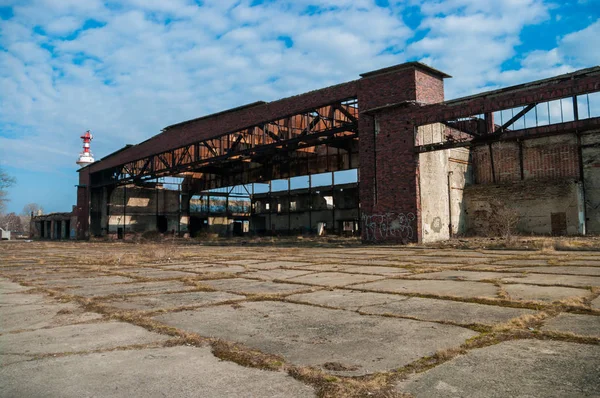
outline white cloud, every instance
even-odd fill
[[[408,1],[398,1],[390,8],[377,7],[372,0],[306,0],[267,2],[254,7],[251,0],[206,0],[201,7],[193,0],[135,0],[103,2],[99,0],[27,0],[13,6],[14,18],[0,23],[0,45],[7,51],[0,51],[0,137],[0,161],[27,168],[41,167],[39,163],[30,161],[32,142],[46,152],[44,167],[58,168],[72,166],[80,148],[79,135],[89,128],[96,134],[93,148],[98,158],[129,143],[136,143],[156,134],[166,125],[257,100],[272,100],[356,78],[359,73],[417,58],[455,76],[448,83],[450,97],[525,79],[532,79],[596,62],[599,56],[588,48],[598,48],[598,23],[580,32],[565,36],[555,50],[533,52],[522,59],[522,68],[507,72],[502,70],[502,63],[514,56],[523,27],[548,19],[548,6],[541,0],[458,0],[419,2],[424,18],[418,30],[427,32],[424,38],[406,46],[415,34],[403,21],[402,13]],[[288,38],[294,44],[289,49],[282,37]]]

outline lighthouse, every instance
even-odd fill
[[[90,142],[92,141],[93,137],[89,130],[85,134],[80,137],[83,141],[83,152],[80,154],[76,163],[81,167],[84,167],[94,162],[95,161],[91,152],[90,151]]]

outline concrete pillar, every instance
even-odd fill
[[[581,181],[577,183],[578,213],[578,235],[586,235],[586,224],[585,205],[586,207],[585,200],[584,189],[583,182]]]
[[[50,223],[50,239],[52,240],[56,239],[56,221],[52,220]]]
[[[60,238],[63,239],[67,239],[68,237],[68,232],[66,228],[66,221],[61,221],[61,229]]]

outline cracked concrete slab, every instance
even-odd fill
[[[116,308],[128,310],[134,310],[149,311],[169,309],[186,306],[206,305],[219,303],[234,300],[245,299],[245,296],[236,295],[223,292],[186,292],[182,293],[161,294],[144,296],[136,296],[124,298],[105,301],[104,303]]]
[[[590,295],[590,291],[588,290],[576,288],[551,286],[542,286],[519,284],[504,284],[503,287],[510,297],[511,300],[538,301],[551,302],[566,299],[572,297],[586,297]]]
[[[503,281],[508,282],[512,282],[524,284],[534,284],[554,286],[555,285],[565,285],[577,287],[600,286],[600,277],[586,276],[566,275],[544,274],[529,274],[518,278],[512,277],[508,277],[502,278]]]
[[[331,290],[323,290],[307,293],[288,296],[287,299],[306,303],[319,305],[338,308],[346,310],[357,311],[367,306],[379,304],[384,304],[391,301],[399,301],[409,299],[405,296],[367,292],[355,290],[348,290],[335,289]]]
[[[316,272],[317,271],[342,271],[353,266],[346,264],[325,263],[315,264],[305,263],[308,265],[298,267],[294,267],[297,269],[308,270]]]
[[[350,366],[356,366],[357,370],[340,372],[340,374],[359,375],[394,369],[405,365],[425,355],[433,354],[436,350],[460,345],[467,339],[476,335],[473,331],[455,326],[401,319],[359,315],[348,311],[327,309],[304,305],[267,301],[243,303],[241,308],[217,307],[161,315],[154,318],[171,326],[198,333],[202,336],[221,338],[242,343],[252,348],[283,357],[293,365],[320,366],[329,362],[337,362]]]
[[[565,259],[561,261],[561,265],[570,266],[568,265],[577,266],[593,266],[600,267],[600,260],[596,259],[590,259],[579,260],[573,259]],[[600,254],[598,253],[591,253],[588,255],[593,256],[600,256]],[[582,253],[577,253],[578,255],[582,255]]]
[[[396,267],[374,266],[350,266],[341,270],[342,272],[353,273],[367,274],[388,276],[405,275],[411,274],[411,271],[405,268]]]
[[[141,277],[153,279],[183,278],[190,277],[196,277],[199,275],[193,272],[189,272],[174,270],[167,270],[148,268],[129,268],[125,269],[119,269],[118,272],[127,273],[137,277]]]
[[[546,266],[542,267],[533,267],[515,268],[511,268],[511,271],[520,272],[539,273],[558,274],[575,275],[579,275],[600,276],[600,267],[591,267],[569,266]]]
[[[421,279],[444,280],[457,280],[476,281],[500,279],[506,277],[516,277],[520,275],[513,273],[511,273],[472,271],[444,270],[444,271],[425,273],[421,273],[409,276],[406,277],[412,279]]]
[[[334,287],[341,286],[346,286],[352,284],[377,280],[384,278],[381,276],[358,274],[350,274],[338,272],[321,272],[292,278],[289,279],[290,282],[296,282],[309,284],[313,285]]]
[[[534,314],[536,311],[529,310],[474,303],[469,303],[446,300],[442,300],[427,298],[411,297],[406,300],[391,301],[386,303],[362,307],[361,311],[366,313],[375,314],[391,314],[416,318],[423,320],[442,322],[450,322],[463,325],[481,324],[482,325],[492,325],[509,321],[511,319],[526,314]]]
[[[0,280],[0,294],[4,295],[8,293],[23,292],[31,289],[31,287],[28,287],[20,285],[20,284],[5,280],[1,279]]]
[[[269,398],[280,398],[293,397],[304,398],[315,397],[314,389],[299,382],[284,373],[265,371],[243,367],[230,362],[222,361],[213,356],[208,348],[178,347],[169,348],[130,350],[78,355],[16,363],[0,368],[0,377],[3,381],[0,385],[0,397],[55,397],[74,398],[95,396],[108,398],[133,397],[153,397],[166,396],[176,398],[199,396],[206,398],[239,397],[246,398],[260,397]]]
[[[38,294],[22,293],[0,293],[0,307],[9,306],[17,306],[35,304],[42,304],[47,302],[47,299],[43,296]]]
[[[242,275],[244,277],[266,279],[264,280],[272,280],[276,279],[283,280],[299,276],[313,273],[315,271],[305,270],[276,269],[269,269],[265,270],[254,270]]]
[[[443,296],[451,296],[467,298],[480,297],[489,297],[493,298],[497,297],[497,287],[490,283],[437,280],[413,280],[388,279],[356,285],[354,285],[349,288],[375,291],[401,293],[434,295]]]
[[[126,284],[96,286],[92,286],[84,288],[69,288],[65,289],[65,292],[75,295],[86,297],[96,297],[114,295],[157,293],[172,291],[177,291],[192,290],[196,287],[189,286],[177,281],[167,281],[165,282],[141,282]]]
[[[521,340],[500,343],[496,345],[474,350],[398,384],[397,388],[399,392],[409,393],[416,398],[424,397],[457,398],[478,398],[484,396],[490,398],[519,397],[545,398],[558,397],[600,397],[600,382],[598,376],[600,369],[600,346],[579,344],[555,341]]]
[[[94,277],[93,275],[89,277],[58,279],[35,280],[34,283],[39,286],[43,286],[51,288],[54,287],[76,286],[87,287],[91,287],[124,283],[133,282],[135,281],[135,279],[119,276],[98,276]]]
[[[47,327],[53,327],[94,320],[101,318],[100,314],[88,312],[84,311],[80,306],[72,303],[57,303],[51,300],[36,304],[24,305],[4,306],[0,307],[0,333],[8,333],[20,330],[37,329]]]
[[[234,293],[247,294],[283,294],[309,290],[310,286],[288,283],[280,283],[239,278],[238,278],[228,279],[203,281],[203,283],[215,289]]]
[[[303,266],[312,264],[310,262],[290,261],[266,261],[248,265],[248,268],[255,269],[263,269],[263,270],[267,269],[282,268],[282,267],[286,268],[290,268]]]
[[[121,322],[90,323],[88,324],[70,325],[12,334],[5,334],[0,336],[0,346],[4,347],[3,354],[32,355],[75,352],[102,349],[109,349],[124,346],[162,342],[169,338],[166,336],[150,332],[140,327]]]
[[[583,336],[591,336],[600,337],[600,316],[562,313],[557,316],[545,322],[544,326],[540,329],[544,330],[571,333]]]
[[[544,259],[540,260],[541,259],[510,259],[504,260],[495,261],[491,264],[498,266],[549,266],[548,261]]]

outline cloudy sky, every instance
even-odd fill
[[[121,0],[0,0],[0,165],[19,182],[10,192],[9,210],[19,212],[27,202],[38,202],[48,211],[68,211],[75,202],[76,160],[81,144],[79,136],[89,128],[94,133],[93,152],[98,159],[129,143],[137,143],[156,134],[167,125],[258,100],[269,101],[357,78],[360,73],[416,59],[455,76],[445,82],[447,99],[546,77],[600,64],[600,0],[431,0]]]

